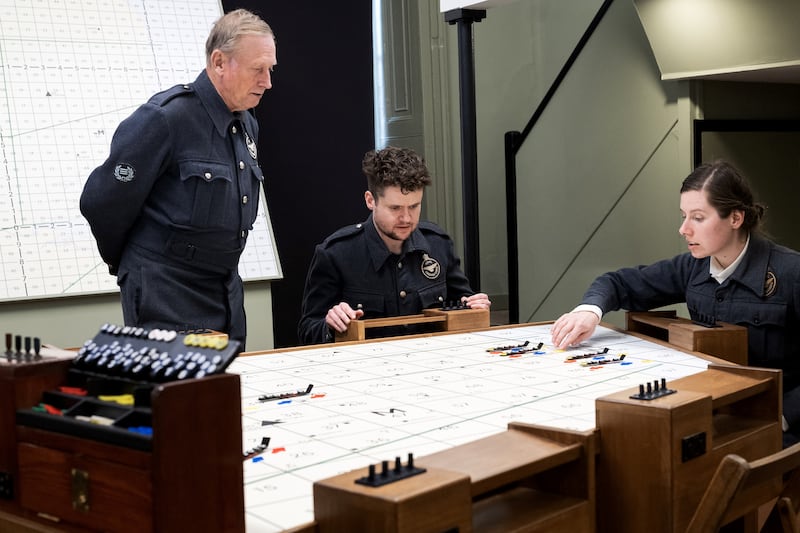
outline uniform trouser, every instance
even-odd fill
[[[134,325],[139,327],[171,329],[182,331],[209,329],[227,333],[231,339],[239,341],[243,351],[246,334],[246,320],[243,302],[243,283],[236,269],[223,274],[170,262],[166,259],[137,248],[129,247],[124,254],[118,272],[118,284],[120,288],[123,314],[125,325]]]

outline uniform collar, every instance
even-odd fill
[[[760,295],[764,293],[764,286],[767,274],[770,252],[770,241],[751,234],[748,248],[739,266],[729,278],[734,280],[748,287],[756,294]]]
[[[239,113],[234,113],[230,111],[212,83],[206,71],[204,69],[198,76],[194,83],[194,89],[212,121],[220,136],[225,137],[232,121],[239,120]]]
[[[710,258],[710,275],[721,284],[729,278],[738,268],[747,252],[750,240],[750,236],[748,235],[746,242],[740,253],[728,267],[722,268],[718,261],[712,256]]]
[[[389,257],[393,255],[386,246],[375,227],[372,212],[363,224],[364,226],[368,252],[376,271],[380,269]],[[417,227],[403,244],[401,256],[417,251],[428,252],[429,248],[427,240]]]

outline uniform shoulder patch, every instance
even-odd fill
[[[115,167],[114,172],[115,180],[125,183],[133,181],[135,174],[135,170],[133,166],[127,163],[118,163]]]

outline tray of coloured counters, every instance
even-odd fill
[[[78,351],[67,372],[66,383],[56,389],[43,392],[39,405],[17,410],[16,417],[18,424],[82,437],[141,450],[150,450],[152,446],[151,399],[153,389],[163,383],[201,378],[210,375],[223,373],[239,352],[240,343],[229,339],[224,335],[207,332],[184,333],[168,330],[139,328],[105,324],[93,339],[86,342]]]

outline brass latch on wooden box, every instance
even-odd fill
[[[74,468],[71,468],[71,491],[72,505],[75,510],[83,512],[88,512],[90,507],[89,504],[89,476],[88,472]]]

